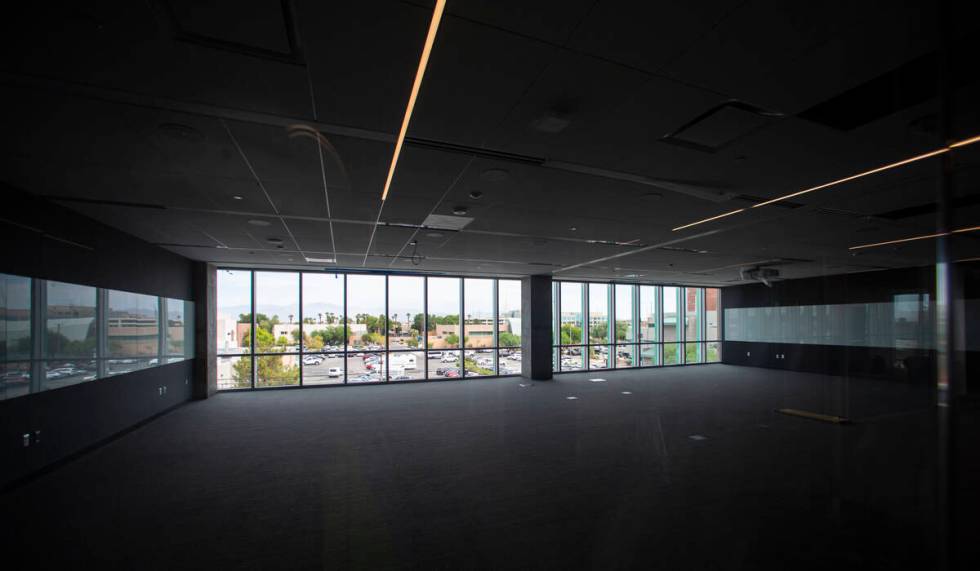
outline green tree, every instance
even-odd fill
[[[569,323],[565,323],[561,325],[560,333],[561,337],[560,341],[562,345],[579,344],[582,342],[582,328]]]
[[[498,336],[498,341],[500,346],[505,347],[520,347],[520,336],[514,334],[509,332],[500,332]]]
[[[458,335],[450,333],[444,337],[444,341],[451,347],[457,347],[459,343],[459,339]]]

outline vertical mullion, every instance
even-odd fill
[[[656,342],[655,351],[657,355],[657,366],[664,366],[664,352],[663,347],[665,335],[665,330],[663,304],[664,299],[663,294],[663,286],[655,286],[654,299],[655,297],[655,318],[657,326],[656,329]]]
[[[590,324],[591,317],[589,303],[589,292],[591,284],[583,281],[581,289],[581,303],[583,319],[583,337],[582,341],[584,345],[582,349],[583,370],[590,370],[590,359],[589,351],[590,347],[591,323]]]
[[[37,393],[42,391],[42,379],[46,380],[46,368],[42,359],[45,346],[44,340],[46,329],[46,323],[43,318],[47,308],[46,291],[46,280],[30,278],[30,309],[29,313],[31,320],[29,329],[31,336],[31,347],[29,357],[29,368],[30,374],[29,393]]]
[[[632,364],[634,367],[642,365],[641,355],[637,353],[641,352],[640,340],[640,306],[641,286],[634,284],[632,308],[631,315],[634,347],[633,350]]]
[[[158,314],[157,325],[158,329],[157,342],[157,366],[162,365],[165,351],[164,345],[165,345],[167,327],[164,326],[165,318],[167,314],[167,309],[166,298],[158,295],[157,300],[157,308]]]
[[[499,352],[499,327],[500,323],[499,308],[499,287],[498,285],[499,279],[495,278],[492,281],[492,342],[492,353],[494,361],[494,374],[499,376],[499,363],[500,359]]]
[[[250,270],[250,293],[251,315],[250,338],[251,380],[251,388],[255,389],[257,385],[256,381],[257,377],[257,364],[256,353],[257,349],[256,344],[257,337],[256,332],[257,321],[256,312],[256,279],[254,270]]]
[[[107,377],[108,339],[107,331],[108,331],[107,291],[102,288],[97,288],[96,293],[96,337],[97,341],[96,346],[96,354],[97,378],[101,379]]]
[[[422,327],[420,333],[422,337],[422,345],[424,361],[424,378],[427,379],[430,377],[428,367],[429,356],[428,337],[428,276],[423,276],[423,319],[421,323]]]
[[[343,311],[341,319],[343,330],[343,361],[344,367],[343,384],[348,384],[348,351],[349,346],[348,307],[348,274],[344,272],[343,277],[344,282],[343,286],[342,303]]]
[[[390,329],[389,316],[389,299],[390,295],[389,286],[389,274],[384,275],[385,289],[385,313],[383,322],[384,326],[384,340],[385,338],[383,359],[384,363],[383,370],[383,382],[389,382],[390,372],[390,344],[389,333]]]
[[[298,274],[299,287],[298,314],[299,345],[298,349],[299,353],[299,385],[304,386],[304,373],[305,365],[303,361],[304,349],[303,315],[304,315],[303,305],[304,289],[304,274],[301,270]]]
[[[561,281],[553,281],[553,291],[554,301],[553,305],[556,314],[553,318],[553,333],[556,337],[553,341],[552,351],[554,352],[557,346],[558,353],[552,356],[555,360],[559,373],[562,368],[561,359],[562,351],[561,335]],[[522,319],[525,317],[522,314]],[[524,357],[522,354],[522,361]]]
[[[465,278],[459,277],[459,320],[460,368],[460,376],[461,380],[466,380],[465,357],[465,327],[464,323],[465,319]]]

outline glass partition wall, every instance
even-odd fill
[[[521,358],[521,286],[519,280],[406,275],[357,274],[219,269],[217,279],[218,386],[220,390],[293,386],[377,383],[519,374]]]
[[[720,362],[719,289],[711,288],[555,281],[553,287],[553,369],[560,372]]]

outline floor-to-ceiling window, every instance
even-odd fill
[[[553,288],[554,336],[553,365],[555,371],[599,370],[604,369],[720,362],[719,289],[710,288],[556,281]]]
[[[225,389],[388,382],[520,374],[521,285],[518,280],[401,275],[358,274],[220,269],[217,276],[218,387]]]

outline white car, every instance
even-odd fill
[[[317,356],[307,356],[303,358],[303,365],[318,365],[322,363],[323,359]]]
[[[342,377],[343,373],[342,369],[338,367],[330,367],[327,373],[328,377],[333,378]]]
[[[441,362],[446,363],[454,363],[458,362],[458,355],[454,353],[444,353],[441,359]]]

